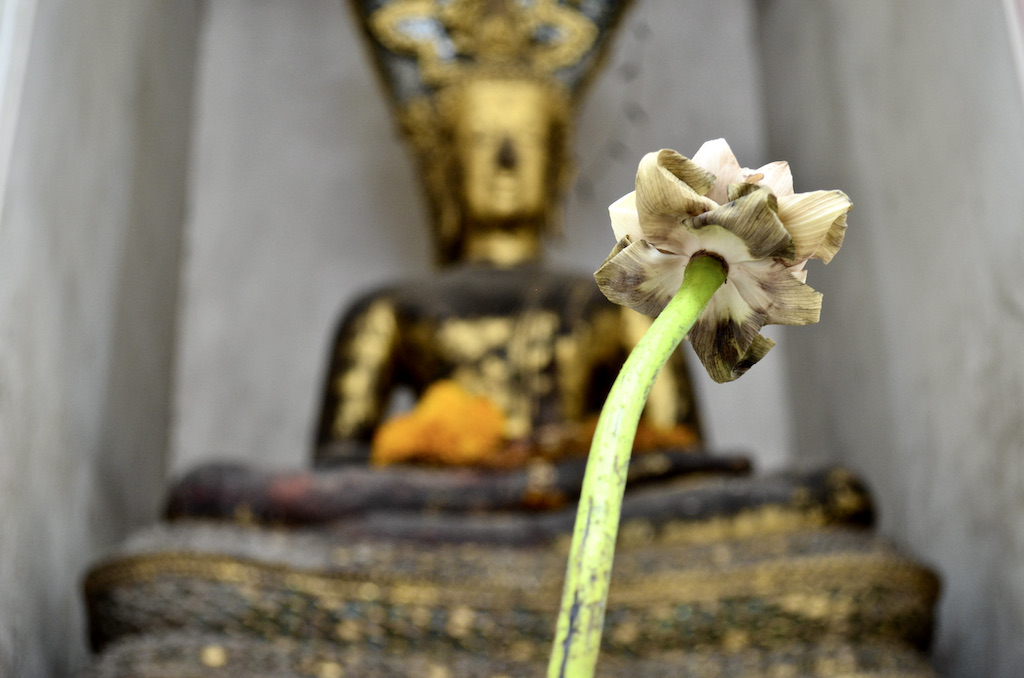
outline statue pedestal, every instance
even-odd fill
[[[535,676],[544,674],[564,573],[570,528],[560,528],[563,510],[526,513],[384,512],[299,530],[189,520],[159,525],[136,536],[92,569],[86,583],[93,644],[101,653],[92,676],[253,675],[298,676]],[[850,473],[837,469],[813,474],[691,479],[636,488],[628,492],[608,609],[600,676],[934,676],[921,654],[929,642],[938,584],[936,577],[873,535],[864,521],[871,516],[867,497]],[[444,531],[457,522],[465,529]]]

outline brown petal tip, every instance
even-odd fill
[[[716,177],[711,173],[684,156],[673,150],[663,148],[658,154],[657,159],[658,165],[686,184],[696,193],[701,196],[706,196],[716,182]]]

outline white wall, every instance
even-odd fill
[[[0,228],[0,676],[67,676],[87,659],[79,581],[89,560],[133,528],[155,519],[164,481],[175,310],[197,3],[40,0],[28,58],[27,76]]]
[[[360,289],[429,270],[431,259],[425,214],[412,166],[398,138],[365,50],[344,6],[336,0],[220,0],[209,4],[201,38],[183,310],[175,396],[174,467],[179,472],[210,458],[240,459],[270,467],[307,466],[330,336],[340,312]],[[578,136],[581,186],[568,200],[566,235],[551,251],[556,263],[590,272],[597,267],[614,244],[605,206],[630,189],[642,153],[666,146],[693,153],[704,139],[725,135],[745,162],[754,167],[766,162],[753,7],[746,1],[680,3],[676,0],[642,0],[628,17],[613,59],[585,104]],[[748,448],[771,466],[787,459],[790,440],[783,351],[777,351],[741,381],[724,387],[700,380],[711,436],[719,448]],[[639,65],[637,77],[627,78],[626,62]]]
[[[772,150],[789,158],[811,188],[840,186],[850,192],[854,203],[846,245],[832,265],[812,271],[812,283],[826,293],[822,324],[796,333],[790,347],[792,371],[807,375],[793,386],[795,428],[802,457],[841,460],[863,473],[875,491],[881,512],[881,529],[938,568],[945,581],[934,661],[948,678],[1016,678],[1024,672],[1024,353],[1020,349],[1024,320],[1024,196],[1019,172],[1024,154],[1024,113],[1000,3],[974,0],[833,1],[817,0],[770,0],[762,4],[766,100]]]

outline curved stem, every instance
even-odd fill
[[[726,264],[715,256],[697,256],[689,262],[680,289],[637,344],[623,366],[606,399],[592,442],[576,519],[552,654],[548,669],[548,678],[584,678],[592,676],[597,662],[628,465],[639,419],[655,379],[668,358],[687,334],[716,291],[726,280]]]

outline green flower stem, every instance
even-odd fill
[[[656,377],[669,357],[685,337],[716,291],[726,281],[727,269],[725,263],[715,256],[695,256],[688,265],[680,289],[637,344],[626,361],[610,391],[598,421],[589,456],[577,514],[551,659],[548,668],[548,678],[587,678],[593,675],[598,657],[628,464],[640,416]]]

